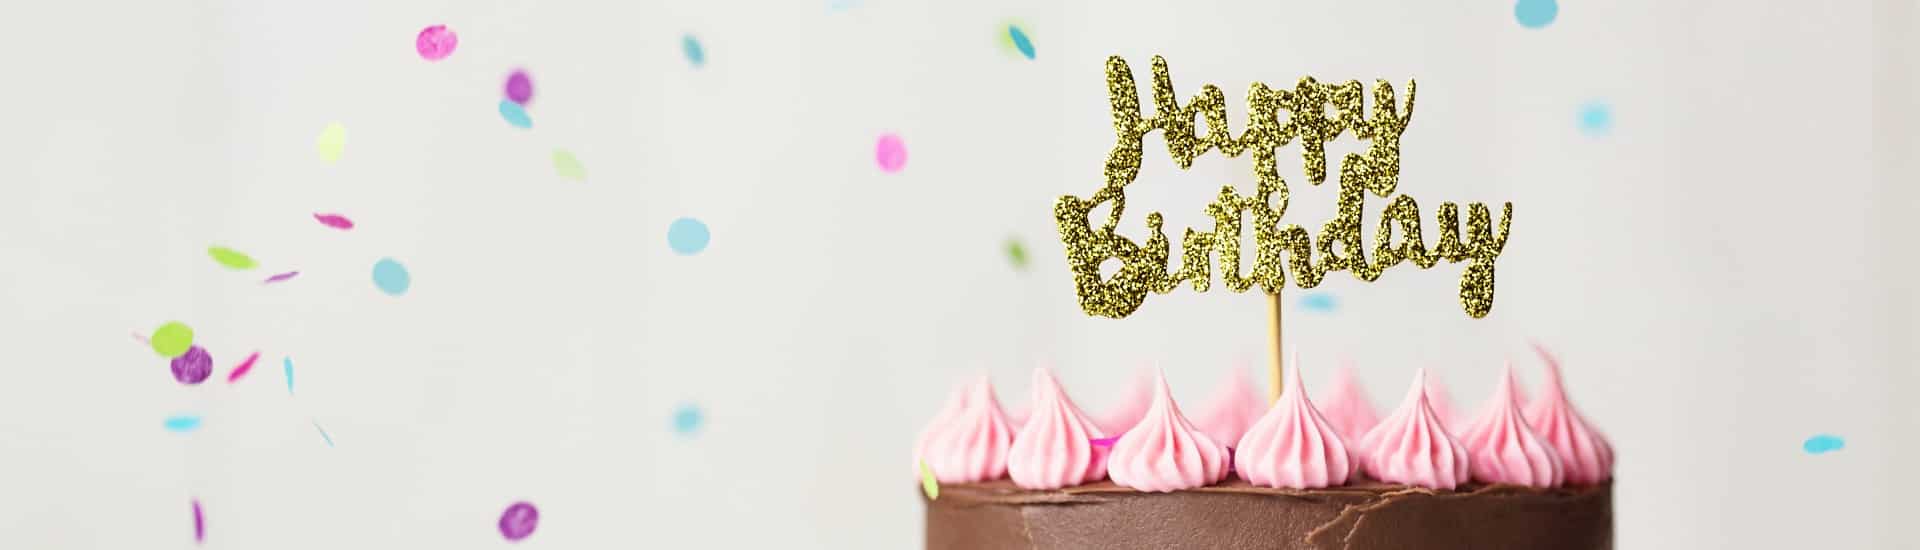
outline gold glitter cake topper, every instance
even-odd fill
[[[1413,111],[1414,83],[1409,80],[1404,112],[1397,109],[1393,86],[1384,80],[1376,81],[1371,117],[1363,117],[1364,93],[1359,81],[1326,85],[1304,76],[1292,90],[1272,89],[1260,82],[1251,83],[1247,95],[1248,125],[1237,138],[1229,132],[1222,91],[1209,83],[1183,107],[1178,103],[1164,58],[1152,59],[1154,116],[1143,119],[1133,74],[1123,58],[1109,57],[1106,74],[1117,141],[1104,167],[1106,184],[1088,199],[1067,195],[1056,201],[1054,212],[1082,309],[1090,315],[1121,318],[1135,312],[1149,292],[1168,294],[1186,280],[1200,293],[1210,289],[1213,254],[1217,252],[1222,281],[1233,292],[1243,292],[1257,284],[1276,298],[1285,285],[1288,267],[1298,288],[1314,288],[1328,272],[1346,270],[1362,281],[1374,281],[1387,269],[1407,260],[1425,270],[1443,260],[1469,263],[1461,277],[1459,299],[1469,317],[1481,318],[1491,310],[1494,294],[1494,263],[1504,248],[1509,232],[1513,204],[1506,203],[1495,234],[1486,204],[1469,203],[1465,242],[1460,235],[1459,210],[1455,203],[1442,203],[1437,214],[1439,237],[1431,252],[1425,247],[1418,204],[1410,195],[1393,196],[1382,213],[1369,259],[1361,237],[1365,192],[1388,198],[1397,188],[1400,165],[1400,140]],[[1241,196],[1228,184],[1205,210],[1215,223],[1213,232],[1185,230],[1179,271],[1169,271],[1169,246],[1160,212],[1150,212],[1145,221],[1151,234],[1143,246],[1115,232],[1125,206],[1125,188],[1139,173],[1145,134],[1160,129],[1175,163],[1184,170],[1210,148],[1232,158],[1251,151],[1258,186],[1253,196]],[[1324,223],[1316,240],[1297,224],[1279,225],[1291,197],[1277,170],[1277,149],[1298,139],[1307,180],[1316,186],[1326,180],[1326,144],[1348,131],[1371,144],[1365,154],[1351,153],[1341,159],[1336,217]],[[1246,212],[1251,212],[1256,248],[1251,274],[1242,275],[1240,241]],[[1093,208],[1112,202],[1105,224],[1096,229],[1088,218]],[[1108,279],[1101,278],[1101,262],[1119,258],[1123,265]],[[1194,136],[1196,115],[1204,117],[1208,135]],[[1397,225],[1402,235],[1396,243],[1392,232]]]

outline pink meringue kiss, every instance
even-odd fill
[[[1007,460],[1012,434],[1006,417],[993,393],[993,389],[987,377],[983,375],[965,389],[958,410],[941,427],[938,423],[929,428],[918,458],[926,463],[940,483],[966,483],[998,479],[1007,474]]]
[[[1565,481],[1563,467],[1555,449],[1534,433],[1521,414],[1512,368],[1510,363],[1505,369],[1491,402],[1480,416],[1466,429],[1461,438],[1469,453],[1472,478],[1480,482],[1519,485],[1540,488],[1557,487]]]
[[[1025,424],[1014,436],[1007,461],[1008,472],[1015,485],[1025,489],[1049,490],[1096,481],[1105,477],[1108,449],[1094,446],[1091,440],[1106,436],[1064,392],[1051,372],[1043,368],[1034,370],[1031,413]]]
[[[1450,392],[1444,383],[1437,374],[1428,374],[1425,389],[1429,403],[1435,414],[1445,425],[1451,429],[1459,425],[1460,419],[1456,414],[1458,410],[1454,407]]]
[[[1225,445],[1239,441],[1247,431],[1268,410],[1268,403],[1253,387],[1246,369],[1234,368],[1209,402],[1207,408],[1196,416],[1196,424],[1212,439]]]
[[[913,453],[913,474],[917,480],[920,476],[920,465],[928,455],[934,442],[943,432],[951,427],[963,408],[968,391],[969,386],[963,384],[956,386],[952,389],[946,402],[922,430],[916,440]]]
[[[1363,388],[1355,379],[1351,365],[1343,365],[1335,374],[1329,388],[1318,403],[1318,409],[1344,439],[1355,443],[1380,422],[1376,409]]]
[[[1121,401],[1106,414],[1101,416],[1096,421],[1106,433],[1118,435],[1125,432],[1141,420],[1150,406],[1153,395],[1153,377],[1145,369],[1136,373],[1127,391],[1123,393]]]
[[[1163,373],[1157,378],[1151,405],[1142,419],[1115,442],[1108,459],[1108,474],[1114,483],[1141,491],[1164,492],[1196,488],[1219,482],[1227,476],[1228,452],[1224,446],[1193,426],[1182,414],[1171,398]]]
[[[1254,485],[1277,488],[1309,489],[1343,485],[1355,473],[1358,463],[1337,431],[1313,405],[1307,396],[1296,355],[1279,399],[1236,444],[1234,462],[1237,475]]]
[[[1566,396],[1559,362],[1547,350],[1536,343],[1534,347],[1548,365],[1547,378],[1539,395],[1526,409],[1526,419],[1536,432],[1555,449],[1564,467],[1566,484],[1579,485],[1600,483],[1610,479],[1614,458],[1613,450],[1605,438],[1576,411]]]
[[[1451,490],[1470,479],[1467,450],[1448,433],[1431,407],[1427,393],[1427,375],[1425,369],[1421,369],[1401,406],[1366,435],[1361,442],[1363,470],[1370,476],[1382,481],[1436,489]]]

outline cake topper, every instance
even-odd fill
[[[1090,315],[1123,319],[1138,309],[1149,292],[1169,294],[1185,280],[1199,293],[1210,289],[1216,252],[1224,286],[1238,294],[1258,284],[1271,299],[1274,325],[1275,366],[1278,362],[1280,299],[1290,269],[1297,288],[1314,288],[1329,272],[1346,271],[1369,283],[1405,260],[1425,270],[1443,260],[1469,263],[1460,277],[1459,300],[1469,317],[1484,318],[1493,305],[1495,264],[1508,238],[1513,204],[1505,203],[1496,234],[1489,209],[1485,203],[1469,203],[1464,243],[1456,203],[1442,203],[1436,216],[1440,236],[1431,251],[1426,247],[1418,202],[1406,194],[1395,195],[1400,173],[1400,140],[1413,111],[1414,83],[1409,80],[1404,111],[1398,110],[1393,86],[1382,79],[1374,84],[1372,116],[1366,116],[1363,85],[1354,80],[1328,85],[1303,76],[1292,90],[1274,89],[1256,81],[1247,92],[1248,123],[1237,138],[1228,127],[1223,93],[1210,83],[1183,106],[1178,102],[1164,58],[1152,58],[1154,116],[1144,119],[1132,71],[1122,57],[1109,57],[1106,74],[1116,140],[1104,167],[1105,185],[1088,198],[1064,195],[1054,205],[1054,214],[1074,279],[1080,307]],[[1169,270],[1170,247],[1158,211],[1146,215],[1148,236],[1144,245],[1115,232],[1125,208],[1125,187],[1137,177],[1143,156],[1143,137],[1160,129],[1173,160],[1182,170],[1211,148],[1231,158],[1251,151],[1257,188],[1246,197],[1227,184],[1205,211],[1215,222],[1212,232],[1187,228],[1181,240],[1180,269]],[[1279,224],[1292,197],[1277,168],[1277,149],[1298,140],[1307,181],[1317,186],[1326,179],[1326,144],[1348,132],[1371,143],[1365,154],[1349,153],[1341,160],[1337,191],[1338,215],[1322,224],[1317,240],[1298,224]],[[1370,258],[1362,238],[1365,193],[1390,199],[1379,219]],[[1251,273],[1242,274],[1240,242],[1249,211],[1256,245]],[[1105,222],[1096,228],[1088,218],[1093,208],[1111,202]],[[1117,271],[1103,279],[1100,264],[1113,258],[1122,261]],[[1205,117],[1207,135],[1195,135],[1195,116]],[[1276,367],[1270,395],[1280,392]]]

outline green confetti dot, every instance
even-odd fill
[[[186,353],[192,346],[194,334],[191,328],[183,323],[175,321],[164,324],[154,331],[149,341],[153,350],[160,355],[169,359],[178,357]]]
[[[564,178],[579,181],[584,181],[586,174],[584,166],[571,152],[564,150],[555,150],[552,155],[552,161],[556,174]]]
[[[330,163],[338,161],[344,149],[345,133],[344,126],[337,122],[332,122],[325,127],[316,140],[315,148],[318,154],[323,161]]]
[[[924,460],[919,463],[923,491],[929,500],[937,500],[939,493],[939,485],[928,465],[927,465]]]
[[[253,269],[257,264],[252,258],[245,254],[229,248],[216,246],[208,248],[208,254],[213,260],[229,268],[239,270]]]
[[[1011,263],[1016,270],[1025,270],[1027,266],[1028,262],[1027,252],[1022,242],[1016,237],[1010,237],[1007,241],[1005,247],[1008,258]]]

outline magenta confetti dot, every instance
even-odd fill
[[[539,518],[538,510],[529,502],[522,501],[513,503],[502,514],[498,523],[499,530],[507,540],[516,542],[530,536],[537,526]]]
[[[444,25],[432,25],[421,30],[416,39],[416,50],[423,59],[430,61],[438,61],[444,59],[453,53],[458,43],[458,38],[455,32]]]
[[[194,538],[197,543],[203,543],[205,539],[205,522],[203,510],[201,504],[196,498],[191,501],[194,524]]]
[[[338,214],[325,214],[317,213],[313,215],[317,221],[322,224],[332,228],[344,230],[352,229],[355,225],[350,219]]]
[[[896,134],[888,133],[880,136],[876,148],[876,161],[882,170],[889,173],[894,173],[902,170],[907,159],[907,152],[903,140]]]
[[[171,360],[171,369],[174,377],[182,384],[195,385],[204,382],[210,375],[212,371],[212,359],[206,350],[199,346],[192,346],[182,355]]]
[[[299,271],[292,271],[278,274],[271,276],[263,281],[263,284],[281,282],[293,278],[299,274]]]
[[[509,75],[505,85],[505,92],[508,99],[516,104],[524,106],[529,102],[533,94],[533,87],[529,75],[523,70],[517,70]]]

